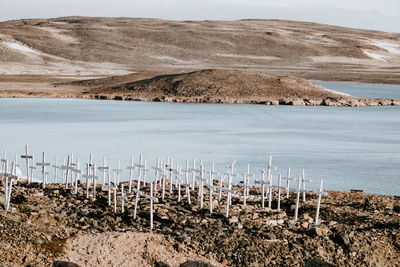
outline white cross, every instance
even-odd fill
[[[38,162],[37,161],[36,166],[41,166],[42,168],[42,175],[43,179],[42,184],[43,188],[45,188],[46,180],[46,166],[50,166],[50,163],[46,162],[45,161],[45,152],[43,152],[42,155],[42,162]]]
[[[161,173],[160,177],[162,180],[162,200],[166,199],[165,198],[165,189],[167,176],[167,172],[166,167],[168,166],[164,163],[162,163],[163,169],[162,173]]]
[[[30,166],[29,168],[31,172],[30,175],[31,180],[33,183],[34,175],[34,170],[36,170],[36,167],[34,166]],[[34,165],[34,156],[32,156],[32,165]]]
[[[230,170],[228,176],[228,187],[227,194],[228,192],[227,199],[226,213],[225,215],[227,219],[229,216],[229,207],[231,204],[232,185],[232,175],[234,168],[234,166],[236,162],[236,159],[232,164],[230,168]],[[221,188],[220,189],[221,191]]]
[[[315,225],[319,225],[320,224],[319,217],[320,209],[321,197],[322,195],[325,196],[328,194],[322,190],[323,182],[322,178],[320,181],[320,186],[319,191],[315,192],[318,194],[318,198],[317,205],[316,214]]]
[[[145,195],[145,199],[146,198],[150,200],[150,230],[154,229],[153,228],[153,201],[158,201],[158,198],[154,197],[153,194],[153,183],[151,183],[150,186],[150,195]]]
[[[303,190],[303,202],[307,201],[306,200],[306,182],[313,182],[310,180],[305,179],[304,170],[303,168],[302,170],[302,174],[301,178]]]
[[[124,187],[122,183],[121,186],[121,195],[117,197],[120,199],[121,199],[121,213],[124,213],[125,209],[124,211],[124,203],[127,199],[128,201],[128,199],[125,193],[124,192]]]
[[[251,186],[250,183],[250,177],[253,177],[254,175],[255,174],[250,174],[250,164],[248,164],[247,173],[243,173],[243,180],[241,184],[238,184],[243,187],[243,205],[246,205],[246,201],[247,197],[249,194],[249,190]]]
[[[261,192],[261,203],[263,209],[265,206],[265,185],[269,183],[265,181],[265,170],[261,170],[262,179],[260,180],[255,180],[255,184],[261,184],[262,189]]]
[[[301,182],[302,178],[300,177],[296,180],[298,181],[296,193],[296,200],[295,215],[294,220],[297,221],[298,217],[298,212],[300,196],[300,193],[303,192],[303,193],[307,191],[301,189]]]
[[[291,176],[291,170],[289,166],[288,170],[287,175],[286,177],[282,177],[281,176],[282,180],[286,180],[286,198],[289,198],[290,188],[290,181],[296,181],[296,178],[292,177]]]
[[[270,189],[272,192],[272,189],[278,189],[278,199],[277,210],[280,211],[281,194],[281,189],[286,189],[286,187],[282,187],[281,184],[281,182],[282,178],[280,173],[278,176],[278,185],[276,186],[271,185]]]
[[[92,174],[91,175],[89,170],[90,168],[90,164],[87,164],[86,175],[81,175],[83,176],[81,177],[86,179],[86,198],[89,198],[89,193],[90,181],[88,180],[92,179],[93,180],[94,190],[94,199],[96,199],[96,180],[98,179],[98,175],[97,177],[95,171],[96,170],[95,165],[94,163],[94,168],[91,170],[94,170],[94,173]]]
[[[24,158],[26,161],[26,172],[28,184],[30,183],[29,170],[29,159],[32,159],[32,155],[29,155],[29,152],[28,145],[25,145],[25,155],[21,155],[21,158]]]
[[[80,165],[79,157],[78,156],[76,164],[76,168],[71,171],[75,172],[74,189],[74,193],[77,194],[78,186],[79,174],[81,174]]]
[[[159,172],[160,173],[162,172],[162,168],[160,166],[160,160],[158,155],[156,161],[156,165],[155,167],[151,167],[155,172],[155,176],[154,180],[155,182],[154,184],[155,188],[153,189],[157,190],[157,185],[159,176]]]
[[[14,162],[12,162],[12,168],[10,173],[9,174],[5,173],[4,172],[2,176],[6,177],[5,182],[5,195],[6,211],[10,210],[9,209],[10,202],[11,198],[12,188],[13,180],[18,178],[16,175],[16,163]]]
[[[120,174],[123,170],[122,168],[121,170],[120,164],[120,160],[118,160],[118,168],[116,169],[112,169],[113,172],[116,173],[117,183],[118,186],[120,183]]]
[[[54,169],[54,183],[58,182],[57,181],[57,169],[60,169],[61,171],[61,166],[58,165],[58,156],[56,156],[55,159],[55,164],[50,167],[53,167]]]
[[[142,172],[142,168],[144,168],[143,161],[142,154],[140,154],[139,157],[139,163],[134,165],[136,166],[134,167],[138,167],[138,174],[137,178],[138,182],[140,184],[141,177]],[[140,189],[140,185],[139,186],[139,190]]]
[[[184,173],[185,173],[185,184],[182,185],[185,186],[185,192],[188,200],[188,204],[191,205],[190,190],[189,176],[189,172],[192,172],[189,169],[189,160],[186,160],[186,169],[181,171]]]
[[[68,178],[70,171],[74,170],[74,168],[71,163],[72,163],[73,159],[71,158],[73,157],[72,154],[67,156],[67,164],[61,166],[61,169],[65,171],[65,179],[64,177],[65,185],[65,189],[68,189],[69,178]]]
[[[213,175],[214,163],[212,169],[212,170],[209,171],[209,182],[205,184],[206,188],[207,186],[209,190],[209,210],[211,214],[213,211],[213,191],[217,188],[213,183],[214,178]]]
[[[272,169],[276,170],[277,168],[276,166],[272,166],[272,155],[271,157],[270,155],[269,160],[267,167],[268,173],[267,177],[268,179],[268,183],[269,187],[273,186],[272,185],[272,178],[271,171]],[[268,203],[268,207],[271,208],[272,194],[272,189],[270,188],[267,191],[269,192],[269,196],[268,198],[269,202]]]
[[[129,187],[128,192],[131,193],[132,191],[132,186],[133,172],[136,168],[135,164],[134,163],[134,157],[132,154],[131,159],[131,161],[129,166],[127,166],[127,170],[128,169],[130,174],[129,175]]]
[[[109,167],[107,166],[107,162],[105,157],[103,157],[103,166],[99,166],[98,169],[99,170],[103,172],[103,183],[101,184],[105,185],[106,173],[108,170],[109,172]]]
[[[134,219],[136,219],[137,211],[137,206],[140,199],[140,196],[142,193],[140,190],[133,188],[134,193],[136,193],[135,203],[134,212]]]

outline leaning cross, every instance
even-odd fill
[[[315,225],[319,225],[320,224],[319,217],[320,208],[321,198],[322,195],[325,196],[328,194],[322,190],[323,182],[323,181],[321,178],[319,191],[316,192],[318,195],[317,207],[316,214]]]

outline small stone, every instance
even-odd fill
[[[237,227],[238,229],[242,229],[243,227],[244,226],[240,223],[238,223]]]
[[[302,228],[306,228],[305,229],[309,227],[309,223],[308,222],[304,222],[301,224]]]
[[[278,224],[277,220],[268,220],[267,223],[267,225],[273,226],[277,226]]]
[[[254,213],[252,217],[253,220],[255,220],[259,218],[259,214],[258,213]]]
[[[237,223],[239,221],[237,217],[235,216],[234,216],[229,219],[229,223]]]

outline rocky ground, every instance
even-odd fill
[[[300,216],[298,222],[293,221],[295,196],[282,200],[282,211],[276,211],[276,199],[272,204],[272,209],[261,208],[259,201],[248,200],[247,206],[242,205],[242,200],[234,197],[229,219],[224,217],[225,203],[214,200],[214,211],[211,215],[208,210],[208,198],[206,193],[204,210],[200,210],[195,191],[192,192],[192,205],[188,205],[185,197],[178,204],[176,192],[172,194],[167,193],[165,200],[155,204],[154,229],[150,234],[149,225],[149,201],[145,200],[139,202],[137,219],[133,218],[133,196],[129,196],[125,212],[121,213],[120,202],[116,211],[107,205],[107,192],[98,189],[97,200],[86,199],[84,185],[80,185],[77,195],[60,185],[50,185],[44,190],[37,184],[26,184],[21,182],[13,188],[10,211],[0,210],[0,261],[5,266],[50,266],[54,260],[68,260],[84,266],[109,265],[115,264],[123,266],[128,263],[119,260],[127,258],[144,266],[159,266],[160,261],[175,266],[189,259],[205,260],[216,265],[243,266],[299,266],[319,260],[338,266],[400,266],[400,197],[329,191],[327,197],[323,197],[320,216],[322,223],[317,227],[313,226],[317,196],[313,193],[308,193],[306,202],[301,204],[299,212]],[[252,193],[258,193],[253,188]],[[160,247],[153,249],[156,244]]]

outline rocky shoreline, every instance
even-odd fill
[[[307,201],[300,205],[299,218],[297,222],[293,221],[295,197],[291,195],[289,199],[282,199],[280,212],[276,211],[276,201],[272,201],[272,209],[261,208],[259,201],[248,199],[246,206],[242,205],[241,200],[234,197],[229,219],[224,217],[225,204],[214,201],[214,211],[211,215],[208,210],[208,202],[205,197],[204,209],[200,210],[196,191],[192,191],[192,202],[190,206],[184,197],[181,202],[177,202],[176,191],[172,194],[167,193],[165,200],[155,204],[154,217],[154,228],[152,232],[165,238],[167,246],[174,254],[195,255],[216,265],[239,266],[301,266],[310,260],[321,261],[338,266],[399,266],[400,250],[400,197],[390,196],[330,191],[321,204],[321,226],[312,226],[315,214],[316,193],[307,193]],[[115,210],[107,204],[107,191],[98,186],[97,200],[86,199],[85,185],[80,183],[77,195],[62,185],[51,185],[43,191],[38,184],[29,184],[20,181],[13,189],[10,212],[0,210],[0,262],[13,266],[49,266],[56,260],[70,260],[79,263],[79,258],[68,258],[66,253],[71,250],[71,240],[87,235],[99,235],[111,233],[149,235],[149,201],[139,201],[138,216],[135,220],[133,214],[134,195],[128,195],[124,214],[119,207]],[[157,266],[157,256],[142,254],[147,266]],[[253,194],[259,189],[252,188]]]
[[[272,105],[306,106],[322,106],[345,107],[357,107],[380,106],[400,106],[400,100],[392,99],[357,98],[345,99],[347,98],[338,99],[334,98],[316,99],[288,99],[266,100],[253,100],[231,99],[224,99],[218,98],[214,99],[210,98],[187,98],[167,97],[167,96],[151,98],[135,98],[131,96],[113,95],[93,95],[83,98],[106,100],[131,101],[158,102],[183,103],[199,103],[222,104],[249,104]]]

